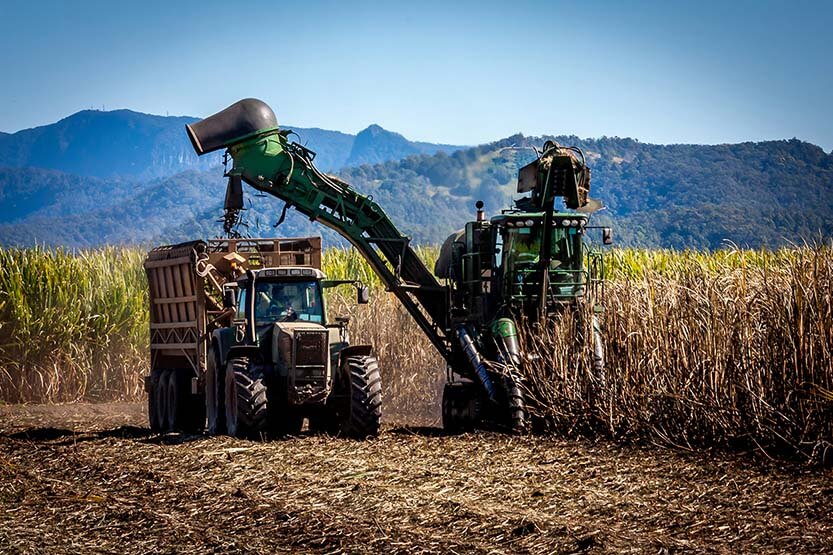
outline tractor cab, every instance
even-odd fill
[[[266,326],[279,322],[308,322],[325,325],[325,319],[321,281],[326,277],[320,270],[312,268],[284,268],[266,269],[251,273],[240,278],[237,283],[238,293],[237,303],[239,319],[246,319],[245,309],[249,306],[256,327]],[[249,295],[253,303],[249,305]]]

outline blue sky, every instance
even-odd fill
[[[797,137],[833,150],[833,1],[633,2],[536,2],[532,1],[478,2],[237,2],[21,2],[0,0],[0,130],[7,132],[49,123],[86,107],[123,108],[158,114],[206,116],[241,98],[255,96],[271,104],[281,122],[356,132],[374,122],[414,139],[471,145],[504,137],[513,133],[630,136],[649,143],[720,143]]]

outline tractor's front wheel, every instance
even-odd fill
[[[244,438],[256,436],[265,431],[267,422],[267,390],[262,377],[259,372],[253,370],[246,358],[229,360],[225,374],[225,416],[227,433],[232,436]]]
[[[382,409],[382,382],[377,359],[373,356],[350,356],[345,360],[346,372],[349,376],[349,392],[346,399],[347,403],[339,423],[341,432],[353,437],[362,438],[377,436],[379,432]]]

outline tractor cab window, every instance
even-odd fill
[[[240,320],[244,320],[246,317],[246,309],[247,291],[245,287],[240,287],[239,289],[237,307],[236,312],[235,319]]]
[[[503,247],[504,261],[514,266],[534,265],[539,263],[541,244],[541,234],[540,226],[529,228],[506,228],[503,239]],[[576,228],[563,228],[555,227],[552,232],[550,270],[555,270],[560,268],[572,270],[576,269],[576,262],[580,257],[581,242]]]
[[[323,309],[320,285],[317,281],[276,282],[258,281],[255,288],[255,315],[256,325],[263,325],[278,322],[304,321],[323,323]]]

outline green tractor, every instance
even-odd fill
[[[230,436],[246,437],[266,432],[276,435],[298,434],[306,417],[312,430],[364,437],[378,435],[381,412],[381,380],[378,363],[369,345],[350,345],[344,320],[331,324],[325,320],[323,288],[344,282],[329,281],[320,269],[300,267],[278,267],[247,271],[227,287],[224,304],[235,309],[232,324],[213,331],[206,375],[206,402],[209,433],[218,433],[223,427]],[[358,302],[367,303],[367,289],[358,285]]]
[[[149,420],[153,431],[202,431],[207,417],[208,433],[244,437],[297,434],[307,418],[310,430],[359,437],[378,435],[383,397],[379,365],[370,345],[350,344],[346,318],[328,319],[323,289],[347,284],[356,288],[358,304],[368,303],[368,289],[358,280],[328,280],[320,268],[321,238],[309,238],[219,239],[153,248],[145,262],[150,294],[151,370],[146,382]]]
[[[590,171],[580,150],[547,142],[535,161],[520,170],[518,192],[531,194],[517,202],[515,207],[487,221],[479,202],[477,219],[447,240],[434,273],[428,269],[410,245],[410,238],[401,233],[380,206],[339,179],[318,171],[313,162],[316,153],[288,139],[291,131],[280,129],[272,109],[257,99],[245,99],[185,129],[198,155],[226,148],[228,187],[226,197],[225,228],[229,233],[239,220],[243,202],[243,183],[282,200],[311,219],[339,232],[361,253],[389,291],[395,295],[447,363],[449,380],[443,396],[443,424],[450,431],[486,426],[519,433],[529,428],[521,366],[529,362],[520,349],[518,338],[520,319],[541,321],[582,302],[588,289],[596,286],[602,278],[599,252],[589,250],[583,241],[588,227],[588,211],[599,203],[588,198]],[[598,330],[594,350],[603,365],[603,348]],[[562,197],[570,212],[557,212],[554,207],[556,198]],[[604,229],[604,243],[610,243],[610,230]]]

